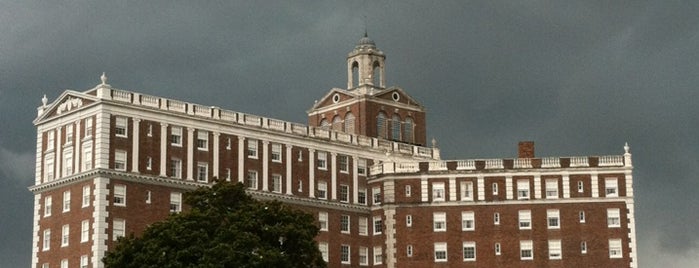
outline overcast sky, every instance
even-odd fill
[[[623,154],[624,141],[629,143],[633,154],[638,248],[641,267],[699,267],[699,212],[699,105],[699,1],[684,3],[673,1],[376,1],[249,1],[242,3],[224,1],[112,1],[0,1],[0,259],[3,267],[29,267],[31,256],[33,197],[26,188],[33,183],[36,128],[31,124],[43,93],[52,101],[66,89],[84,91],[98,84],[101,73],[106,72],[113,87],[297,122],[306,123],[305,111],[332,87],[346,87],[346,57],[367,28],[368,34],[387,55],[387,84],[401,87],[428,108],[428,137],[437,139],[444,159],[515,157],[518,140],[534,140],[537,156],[562,156]]]

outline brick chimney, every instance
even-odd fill
[[[518,158],[534,158],[535,156],[535,149],[534,142],[532,141],[520,141],[518,145]]]

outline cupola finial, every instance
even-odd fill
[[[42,102],[43,107],[46,107],[47,105],[48,100],[46,96],[46,94],[44,94],[41,100]]]
[[[107,79],[106,73],[104,71],[100,78],[101,80],[101,85],[106,85]]]

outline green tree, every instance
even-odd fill
[[[314,238],[319,230],[312,215],[299,211],[277,201],[259,201],[246,194],[242,183],[234,184],[222,181],[214,184],[211,188],[203,187],[185,194],[185,202],[191,209],[178,214],[173,214],[164,221],[155,223],[146,229],[140,237],[129,236],[120,238],[114,249],[107,253],[103,260],[107,267],[208,267],[326,267]]]

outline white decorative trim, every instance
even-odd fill
[[[570,182],[569,175],[567,174],[562,174],[563,192],[563,198],[570,198]]]
[[[195,165],[194,156],[194,142],[196,138],[195,139],[194,133],[195,129],[191,127],[187,127],[187,133],[188,137],[187,146],[187,169],[186,180],[194,181],[195,180],[194,175],[194,169]]]
[[[167,123],[161,123],[160,142],[160,176],[166,177],[167,175],[167,166],[168,162],[167,159],[167,155],[168,139],[169,135],[167,131],[168,125]]]
[[[39,237],[40,227],[39,222],[41,218],[40,212],[41,206],[41,201],[42,197],[41,193],[36,193],[34,196],[34,211],[33,224],[32,239],[32,261],[31,268],[38,268],[38,257],[39,247],[40,235]]]
[[[93,167],[97,169],[101,168],[105,169],[109,168],[109,159],[110,137],[110,114],[103,110],[103,111],[97,114],[95,120],[95,142],[93,152],[94,156],[94,160]]]
[[[426,175],[422,175],[421,178],[421,201],[424,202],[428,202],[429,200],[429,187],[428,176]]]
[[[338,154],[334,152],[332,152],[331,154],[330,152],[331,168],[331,200],[337,200],[337,160]]]
[[[513,198],[513,190],[514,192],[513,185],[513,178],[510,174],[510,176],[506,176],[506,180],[505,178],[506,184],[506,199],[508,200],[512,200]]]
[[[630,268],[634,268],[638,267],[637,248],[636,230],[635,223],[635,211],[634,200],[630,197],[626,204],[628,212],[627,217],[629,220],[628,226],[629,234],[628,232],[629,243],[628,247],[630,252],[629,256],[630,258]]]
[[[315,160],[315,151],[316,150],[308,148],[309,154],[308,158],[309,164],[308,163],[309,170],[309,174],[308,189],[309,187],[308,193],[308,197],[313,198],[315,198],[315,171],[316,167]]]
[[[292,189],[292,176],[293,172],[292,171],[293,167],[292,163],[297,159],[293,158],[292,151],[293,146],[288,144],[285,144],[286,152],[286,184],[286,193],[287,195],[291,195],[293,194]]]
[[[385,264],[386,262],[386,267],[391,268],[396,266],[396,228],[395,230],[396,221],[395,217],[396,213],[395,207],[391,206],[384,206],[384,216],[385,220],[384,224],[386,227],[384,231],[385,237],[385,243],[386,247],[384,259]]]
[[[484,176],[480,175],[478,176],[477,177],[477,184],[478,196],[478,200],[481,201],[485,200],[485,181]]]
[[[449,182],[449,186],[448,199],[446,199],[450,201],[454,201],[458,200],[456,188],[456,179],[454,176],[450,176],[448,182]]]
[[[94,198],[93,202],[94,206],[92,224],[92,233],[91,237],[92,243],[92,259],[91,261],[96,268],[100,268],[104,267],[102,260],[108,248],[106,244],[108,237],[106,231],[108,227],[107,219],[109,215],[107,208],[109,204],[108,198],[109,194],[108,185],[110,183],[110,179],[102,177],[94,178]]]
[[[132,118],[132,140],[131,171],[137,173],[139,172],[139,140],[140,122],[141,120],[137,118]]]
[[[535,175],[534,178],[534,198],[539,199],[543,196],[542,195],[541,190],[542,190],[541,183],[541,176],[539,175]]]
[[[224,179],[220,177],[220,168],[219,164],[220,160],[220,151],[219,147],[220,141],[220,133],[218,132],[213,132],[213,164],[212,177],[216,177],[220,180]]]
[[[246,157],[247,159],[247,154],[245,150],[246,147],[245,142],[246,138],[242,136],[238,136],[238,167],[237,165],[238,171],[238,182],[244,183],[245,176],[244,171],[244,166],[245,168],[244,161]]]
[[[263,140],[262,143],[262,191],[269,191],[269,141]]]
[[[594,199],[595,198],[599,197],[599,187],[598,182],[599,184],[598,174],[594,173],[589,175],[591,175],[590,183],[591,181],[591,195]]]

